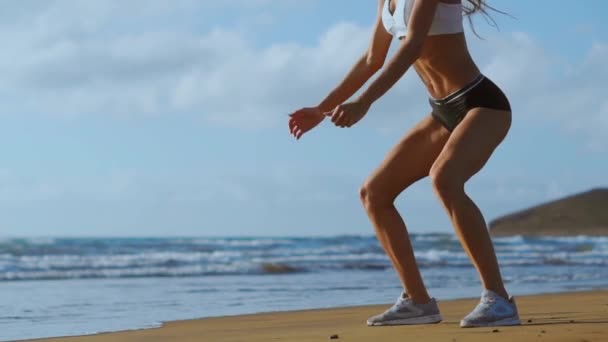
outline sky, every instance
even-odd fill
[[[367,116],[351,129],[337,129],[328,120],[296,142],[287,130],[287,114],[302,107],[315,105],[337,84],[368,45],[377,1],[265,0],[198,1],[194,0],[67,1],[3,0],[0,15],[0,141],[0,237],[59,236],[311,236],[374,233],[359,200],[359,187],[392,147],[411,127],[429,113],[426,90],[412,70],[371,108]],[[608,185],[608,96],[608,27],[603,23],[608,1],[588,0],[579,3],[542,0],[489,0],[490,4],[512,16],[494,14],[498,30],[476,15],[474,25],[483,40],[474,36],[465,21],[469,49],[482,71],[502,87],[514,109],[512,130],[483,170],[467,183],[467,193],[477,202],[487,221],[541,202]],[[452,232],[452,227],[426,179],[404,191],[396,203],[411,232]]]

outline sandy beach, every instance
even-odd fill
[[[163,341],[211,341],[215,342],[230,341],[294,341],[318,341],[331,340],[332,335],[336,341],[387,341],[449,341],[550,341],[597,342],[608,341],[608,290],[539,295],[516,297],[523,325],[518,327],[481,328],[463,329],[458,326],[460,318],[476,305],[478,299],[467,299],[439,302],[444,321],[435,325],[383,327],[367,327],[364,322],[367,317],[385,309],[387,305],[381,305],[259,314],[168,322],[159,328],[74,337],[46,339],[33,341],[108,342]]]

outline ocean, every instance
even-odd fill
[[[72,238],[0,239],[0,341],[87,334],[154,327],[165,321],[251,313],[384,303],[392,303],[400,293],[399,282],[376,238],[372,236],[337,236],[333,237],[299,238],[282,237],[272,238]],[[537,238],[517,236],[493,239],[507,288],[514,295],[608,288],[608,237],[549,237]],[[476,273],[453,234],[411,234],[417,259],[430,294],[440,300],[480,296],[480,284]]]

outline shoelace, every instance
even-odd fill
[[[400,297],[397,301],[390,309],[392,311],[396,311],[400,308],[408,304],[412,300],[409,298],[404,298]]]
[[[498,298],[492,297],[485,297],[481,298],[480,303],[481,305],[477,306],[474,311],[483,314],[487,314],[493,312],[492,310],[492,306],[491,304],[498,302]]]
[[[485,304],[491,304],[497,302],[497,298],[493,297],[482,297],[480,301],[480,303]]]

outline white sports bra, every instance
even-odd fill
[[[407,26],[412,9],[414,0],[384,0],[384,7],[382,15],[383,25],[388,32],[399,39],[405,36],[407,32]],[[434,18],[431,26],[428,35],[434,35],[449,34],[463,32],[462,15],[462,3],[450,4],[439,2],[437,6]],[[393,15],[391,15],[389,6],[391,1],[396,1],[396,7]]]

